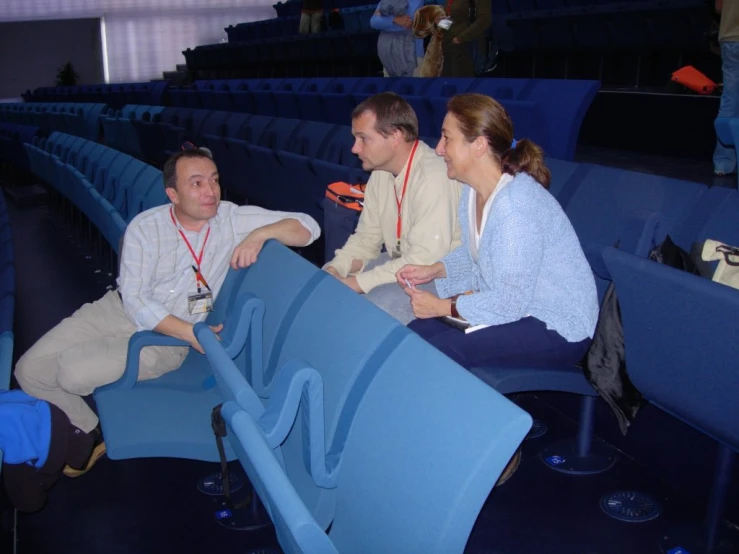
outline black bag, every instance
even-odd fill
[[[482,76],[495,70],[497,66],[498,49],[496,43],[491,34],[491,29],[488,29],[482,38],[478,39],[472,41],[471,45],[475,76]],[[469,0],[469,21],[472,25],[476,20],[477,15],[476,4],[476,0]]]

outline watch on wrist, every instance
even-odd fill
[[[451,298],[451,316],[457,318],[461,318],[457,309],[457,301],[460,295],[458,294]]]

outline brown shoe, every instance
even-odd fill
[[[521,449],[519,448],[508,463],[501,475],[495,486],[500,486],[504,484],[517,470],[520,464],[521,460]]]
[[[78,477],[88,472],[95,464],[107,451],[105,442],[101,442],[95,446],[88,461],[83,469],[77,469],[67,465],[63,468],[63,474],[68,477]]]

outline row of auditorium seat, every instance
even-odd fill
[[[76,102],[52,103],[37,102],[39,103],[8,103],[0,104],[0,122],[34,126],[38,127],[47,134],[53,131],[58,131],[67,133],[92,140],[98,139],[100,125],[99,120],[100,116],[106,108],[105,104],[74,103]]]
[[[413,105],[419,118],[420,134],[435,141],[438,137],[449,97],[463,92],[475,92],[488,95],[503,103],[511,114],[519,137],[528,137],[540,144],[551,157],[569,160],[573,158],[581,123],[599,88],[597,81],[575,80],[443,78],[433,79],[403,78],[348,78],[307,78],[206,80],[195,81],[190,87],[170,87],[162,101],[174,107],[256,114],[294,119],[301,119],[345,125],[349,122],[352,109],[370,95],[390,90],[402,95]],[[0,120],[38,126],[47,133],[57,130],[94,140],[98,137],[100,113],[107,122],[113,119],[168,122],[173,111],[142,104],[115,108],[115,99],[102,92],[100,104],[68,103],[63,104],[47,103],[6,104],[0,107]],[[129,126],[126,137],[117,136],[113,139],[117,147],[141,158],[145,157]],[[74,90],[64,93],[71,100],[82,102],[84,95]],[[183,116],[177,116],[179,127],[188,127]],[[223,135],[227,133],[217,129],[209,132]],[[190,133],[190,140],[198,138],[196,133]]]
[[[4,193],[0,189],[0,391],[9,390],[12,367],[14,339],[13,324],[15,309],[15,277],[14,254],[10,220]],[[2,154],[6,146],[4,141],[0,145],[0,154]],[[3,453],[0,449],[0,471],[2,467]]]
[[[235,42],[293,36],[298,34],[300,16],[290,16],[282,18],[278,18],[254,22],[242,23],[225,28],[230,43]],[[376,10],[377,4],[342,8],[340,12],[343,23],[342,31],[354,33],[371,30],[370,19]],[[324,14],[324,24],[325,26],[328,16]]]
[[[329,183],[339,181],[356,183],[367,181],[367,176],[358,160],[351,152],[353,138],[349,127],[308,121],[204,110],[165,108],[159,113],[155,113],[149,122],[143,119],[105,118],[103,122],[107,144],[131,153],[140,151],[143,158],[159,165],[186,141],[210,148],[218,165],[222,184],[228,191],[237,193],[254,204],[280,210],[306,212],[318,220],[322,219],[319,204]],[[137,112],[137,116],[145,116],[147,112]]]
[[[120,241],[130,220],[143,210],[166,203],[167,199],[162,182],[161,171],[133,157],[93,141],[59,132],[54,132],[47,138],[36,137],[32,143],[25,144],[33,173],[74,205],[100,232],[114,252],[118,253]]]
[[[377,31],[371,29],[357,32],[341,31],[335,32],[251,40],[239,42],[202,45],[183,51],[188,69],[198,78],[206,72],[219,74],[223,78],[231,77],[235,73],[250,73],[262,67],[268,70],[270,76],[278,74],[289,66],[295,66],[294,72],[299,73],[309,66],[320,65],[332,68],[346,64],[348,70],[354,71],[361,76],[370,75],[370,69],[378,63],[377,52]]]
[[[433,79],[401,78],[343,78],[329,79],[316,78],[312,79],[285,79],[196,81],[191,88],[170,89],[169,100],[172,106],[250,113],[297,119],[304,119],[347,125],[350,121],[351,111],[359,102],[376,93],[387,91],[396,92],[408,100],[417,112],[421,135],[438,139],[448,99],[455,94],[474,92],[489,95],[503,104],[511,115],[517,136],[530,138],[540,144],[548,155],[568,160],[573,158],[582,120],[599,88],[598,81],[567,80],[443,78]]]
[[[706,35],[709,30],[709,17],[704,3],[700,0],[676,0],[668,2],[661,0],[618,5],[618,10],[603,5],[603,10],[572,8],[560,10],[542,10],[508,17],[506,22],[511,34],[511,42],[508,46],[516,52],[589,51],[601,52],[622,51],[680,51],[707,50],[708,44]]]
[[[737,332],[734,314],[739,301],[736,291],[668,268],[660,268],[634,254],[643,255],[668,233],[682,248],[689,249],[693,242],[711,238],[739,245],[739,227],[734,216],[739,206],[739,192],[671,179],[590,165],[548,159],[553,175],[551,190],[572,220],[596,276],[600,294],[610,278],[617,274],[616,286],[621,303],[627,342],[634,345],[627,349],[629,371],[638,386],[642,385],[647,398],[730,448],[737,448],[739,437],[737,406],[732,398],[738,378],[733,368],[737,347],[731,337]],[[529,390],[556,390],[586,394],[589,386],[578,369],[493,371],[477,367],[473,372],[502,392]],[[640,289],[639,284],[641,279],[656,279],[656,284]],[[243,175],[249,176],[256,168],[244,160]],[[131,398],[124,396],[115,413],[122,413],[124,404],[129,407]],[[301,183],[301,173],[292,172],[293,182]],[[692,345],[697,354],[686,355],[686,345]],[[655,286],[659,292],[660,305],[654,305]],[[678,318],[675,313],[684,311],[688,306],[691,311]],[[145,397],[154,403],[155,394],[150,391]],[[265,364],[271,363],[271,354],[266,354]],[[619,283],[628,294],[622,298]],[[618,253],[611,250],[614,243],[619,245]],[[653,386],[669,381],[670,386]],[[273,150],[274,156],[279,157],[281,151]],[[310,297],[313,287],[304,293]],[[170,379],[179,379],[177,371]]]
[[[23,95],[25,102],[77,102],[105,104],[112,108],[120,109],[124,104],[143,104],[156,105],[164,103],[164,96],[169,85],[169,80],[159,80],[147,82],[108,84],[68,86],[40,87]]]

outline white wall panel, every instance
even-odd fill
[[[0,0],[0,22],[100,17],[104,19],[104,51],[107,55],[106,75],[110,83],[127,82],[162,78],[162,71],[174,70],[176,65],[185,62],[182,51],[199,45],[216,43],[226,38],[225,27],[239,23],[276,17],[273,5],[277,0]]]

